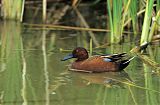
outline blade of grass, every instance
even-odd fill
[[[92,38],[90,38],[90,56],[91,56],[93,51]]]
[[[24,0],[17,0],[19,1],[15,0],[2,0],[2,12],[1,10],[3,18],[6,19],[10,19],[17,20],[21,21],[22,19],[24,7]]]
[[[158,22],[158,19],[160,19],[160,10],[159,10],[156,17],[155,16],[155,21],[154,19],[151,27],[151,31],[149,32],[149,36],[148,41],[151,42],[155,29]]]
[[[138,2],[137,0],[131,0],[131,4],[129,8],[129,13],[132,20],[132,26],[134,31],[134,35],[137,35],[138,31],[138,25],[137,20],[138,22],[137,18],[138,6],[137,8],[138,4],[137,6]]]
[[[125,4],[127,5],[124,5],[124,12],[122,18],[122,22],[121,31],[121,35],[120,33],[121,37],[123,32],[124,27],[122,26],[124,26],[124,22],[128,11],[129,5],[130,7],[131,0],[127,0],[129,1]]]
[[[115,42],[114,41],[114,34],[113,31],[114,33],[113,25],[113,21],[111,12],[111,8],[110,4],[111,6],[110,0],[107,0],[107,6],[109,17],[110,26],[111,32],[111,43]]]
[[[152,12],[154,1],[155,0],[147,0],[147,2],[146,7],[144,20],[143,25],[141,39],[141,44],[145,42],[148,42],[148,37],[150,25],[151,20]]]

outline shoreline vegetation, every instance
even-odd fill
[[[59,0],[61,1],[55,0],[45,0],[41,1],[35,0],[37,1],[29,0],[19,0],[19,3],[15,0],[2,0],[1,3],[1,17],[4,19],[10,19],[17,20],[23,22],[23,17],[25,8],[30,7],[34,7],[38,9],[41,9],[42,13],[42,20],[44,25],[40,24],[42,25],[42,27],[49,23],[50,27],[52,23],[54,28],[55,28],[56,21],[58,22],[61,18],[65,16],[67,11],[70,9],[74,12],[83,24],[83,26],[82,27],[78,27],[74,26],[75,27],[67,26],[63,27],[63,25],[59,27],[62,28],[73,29],[79,30],[77,29],[84,30],[88,30],[89,33],[91,37],[94,41],[97,47],[96,39],[91,31],[97,30],[98,31],[103,31],[110,32],[110,43],[120,43],[123,39],[123,32],[124,34],[126,30],[126,28],[134,31],[133,32],[134,36],[137,36],[139,32],[140,33],[141,33],[140,45],[141,44],[145,42],[151,42],[151,41],[158,31],[160,23],[160,1],[158,0],[153,0],[139,1],[133,0],[135,1],[129,0],[122,0],[118,1],[112,0],[96,0],[92,2],[91,1],[75,0],[69,1]],[[85,19],[84,15],[78,10],[84,7],[80,5],[84,5],[89,8],[94,6],[94,7],[104,4],[103,8],[106,9],[107,14],[104,14],[109,24],[107,28],[101,29],[96,29],[92,30],[92,29],[89,25]],[[48,5],[52,3],[55,4],[63,4],[63,6],[60,11],[56,15],[57,20],[53,22],[49,21],[48,19],[52,13],[52,8],[56,8]],[[140,27],[141,23],[139,24],[140,19],[143,22],[142,26]],[[35,7],[34,5],[38,5],[40,7]]]

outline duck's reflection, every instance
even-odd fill
[[[83,80],[84,80],[86,81],[82,83],[85,83],[87,85],[94,84],[98,84],[105,85],[107,87],[119,87],[124,88],[125,84],[133,83],[132,82],[132,81],[128,74],[129,73],[124,72],[126,71],[123,71],[119,72],[114,72],[98,73],[86,73],[76,72],[72,72],[74,79],[74,80],[78,80],[76,78],[78,77],[82,79]]]
[[[50,91],[52,92],[56,90],[60,87],[65,85],[69,85],[70,84],[76,87],[84,87],[90,85],[97,84],[99,85],[103,85],[108,88],[125,88],[126,84],[131,84],[133,83],[131,79],[128,74],[124,71],[118,72],[114,72],[98,73],[86,73],[78,72],[66,71],[68,72],[62,73],[58,76],[56,78],[55,77],[53,82],[51,82],[50,87]]]

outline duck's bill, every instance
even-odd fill
[[[73,58],[73,54],[69,54],[69,55],[65,57],[62,59],[61,60],[61,61],[65,61],[69,59]]]

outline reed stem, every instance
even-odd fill
[[[148,42],[149,32],[150,25],[152,13],[153,6],[154,0],[148,0],[146,6],[145,15],[143,25],[141,39],[141,44],[145,42]]]
[[[157,22],[158,24],[158,20],[160,17],[160,10],[159,10],[156,17],[155,16],[155,21],[154,19],[151,27],[151,30],[149,34],[148,41],[151,42],[155,29]]]
[[[16,20],[22,21],[24,6],[24,4],[25,0],[2,0],[2,6],[1,17],[2,15],[3,19],[7,19]]]
[[[43,0],[43,10],[42,11],[43,15],[42,13],[43,20],[44,24],[46,20],[46,16],[47,6],[47,1],[45,0]]]

